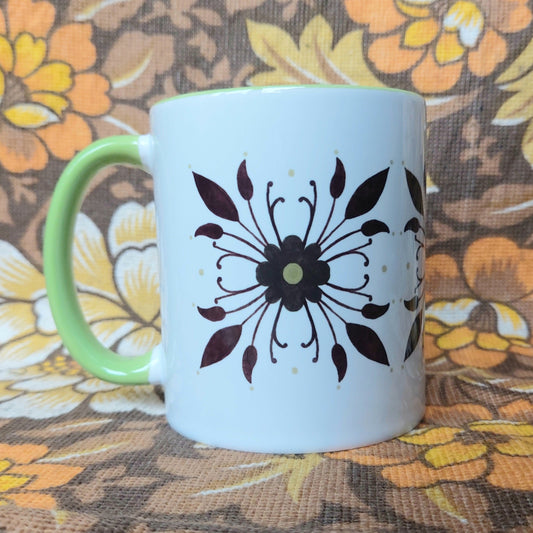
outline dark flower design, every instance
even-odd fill
[[[264,254],[267,261],[260,263],[256,269],[257,280],[261,285],[269,287],[265,293],[265,300],[272,305],[281,299],[282,305],[289,311],[297,311],[301,309],[305,300],[315,303],[320,301],[322,292],[319,286],[327,283],[330,277],[330,268],[327,262],[319,260],[321,253],[320,245],[314,243],[305,247],[303,242],[298,236],[290,235],[283,240],[280,247],[269,243],[265,248]]]
[[[242,369],[245,377],[251,384],[253,371],[259,356],[256,339],[261,326],[270,321],[270,361],[277,363],[275,351],[287,348],[288,344],[278,339],[278,325],[285,312],[294,313],[304,310],[310,326],[310,339],[299,344],[305,349],[314,347],[313,363],[317,361],[321,352],[316,324],[320,319],[332,335],[329,346],[332,361],[336,368],[339,382],[344,378],[348,366],[345,339],[363,356],[377,363],[389,365],[387,353],[378,335],[368,325],[355,323],[348,319],[359,313],[365,320],[377,320],[388,311],[390,303],[374,304],[372,295],[364,292],[370,280],[368,273],[362,273],[360,282],[353,288],[331,279],[331,264],[346,256],[359,256],[365,269],[371,263],[364,249],[371,246],[375,235],[390,233],[388,227],[382,220],[370,219],[343,231],[343,227],[372,211],[380,199],[387,181],[389,167],[362,181],[347,201],[343,218],[332,228],[338,199],[344,194],[347,173],[342,162],[338,157],[329,188],[331,203],[328,216],[321,222],[315,220],[318,198],[316,182],[310,181],[312,197],[302,196],[297,200],[309,208],[309,219],[303,237],[291,234],[282,238],[275,216],[276,207],[285,201],[284,197],[271,198],[274,182],[268,182],[266,189],[266,204],[268,212],[268,224],[260,223],[253,208],[254,188],[244,159],[237,170],[237,188],[249,211],[248,226],[235,202],[221,185],[193,171],[196,188],[206,207],[215,215],[233,226],[237,231],[227,232],[221,225],[210,222],[197,227],[195,235],[214,239],[213,247],[222,252],[215,264],[221,271],[227,258],[245,261],[255,270],[255,281],[251,286],[232,289],[226,286],[221,275],[216,281],[221,295],[214,297],[212,307],[197,307],[201,316],[213,322],[225,321],[229,315],[242,316],[241,320],[216,330],[207,343],[202,357],[201,368],[217,363],[235,351],[245,330],[249,332],[249,340],[242,352]],[[406,170],[407,185],[416,208],[422,215],[423,197],[418,180]],[[406,352],[407,359],[419,342],[421,318],[420,312],[413,325]],[[404,229],[417,234],[422,224],[414,218]],[[421,298],[417,294],[410,311],[415,311]],[[319,232],[319,236],[310,242],[310,236]],[[235,302],[233,309],[225,302]],[[360,270],[355,269],[352,275],[357,276]],[[345,334],[338,330],[339,322]]]

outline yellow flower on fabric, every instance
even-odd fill
[[[366,25],[372,38],[368,48],[369,58],[380,71],[391,74],[410,71],[412,82],[418,91],[428,94],[448,91],[456,85],[465,69],[480,77],[489,76],[505,59],[509,50],[505,35],[518,32],[528,27],[533,17],[527,0],[378,0],[345,0],[346,8],[350,17],[356,22]]]
[[[81,472],[83,468],[52,463],[45,460],[49,450],[45,445],[33,444],[21,444],[11,445],[4,443],[0,443],[0,506],[13,503],[19,507],[34,509],[52,510],[57,508],[57,503],[53,495],[47,490],[65,485]]]
[[[49,308],[43,275],[9,243],[0,242],[0,252],[4,260],[0,264],[0,358],[2,369],[0,373],[0,414],[7,417],[20,416],[47,417],[69,412],[90,396],[93,409],[104,411],[108,409],[120,411],[138,408],[151,413],[162,413],[162,404],[151,388],[120,387],[89,377],[75,361],[57,353],[61,343]],[[86,318],[92,329],[103,344],[126,356],[145,353],[160,342],[160,330],[158,260],[155,239],[155,216],[153,202],[145,207],[131,201],[119,207],[113,215],[108,232],[107,243],[99,229],[86,215],[80,214],[77,219],[73,251],[74,269],[79,299]]]
[[[49,153],[60,159],[67,160],[92,141],[92,132],[88,122],[89,118],[105,114],[111,108],[111,101],[107,95],[110,85],[106,78],[99,74],[91,71],[97,60],[96,49],[92,42],[92,25],[85,23],[72,23],[55,27],[56,8],[48,1],[18,0],[8,0],[0,11],[0,165],[11,172],[17,173],[42,169],[47,165]]]

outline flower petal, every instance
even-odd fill
[[[0,297],[6,297],[11,299],[24,300],[29,301],[36,298],[39,294],[43,294],[45,290],[45,283],[44,276],[12,245],[5,241],[0,241],[0,256],[3,258],[0,262]]]
[[[429,319],[433,319],[449,326],[456,326],[464,324],[467,320],[474,308],[478,306],[479,302],[471,298],[461,298],[454,301],[441,300],[433,302],[426,311],[426,317]]]
[[[7,496],[9,500],[13,501],[16,505],[18,507],[51,511],[57,508],[57,502],[54,497],[48,494],[39,492],[31,493],[22,492],[24,493],[9,493]]]
[[[398,438],[401,441],[416,445],[427,445],[444,444],[453,440],[456,434],[464,432],[461,428],[444,426],[442,427],[436,427],[416,429]]]
[[[427,94],[446,92],[455,86],[461,75],[463,67],[463,62],[459,61],[442,65],[437,62],[432,52],[430,50],[424,58],[413,70],[411,75],[412,81],[416,89],[422,93]]]
[[[479,332],[476,337],[476,342],[477,346],[484,350],[502,351],[506,351],[510,345],[509,341],[495,333],[489,332]]]
[[[515,490],[533,491],[533,463],[530,457],[513,457],[495,453],[491,456],[493,467],[491,472],[486,478],[488,482],[497,487]]]
[[[57,487],[67,483],[85,468],[57,464],[33,463],[24,465],[14,465],[10,470],[10,472],[26,476],[31,476],[32,482],[24,488],[27,490],[37,491],[53,487]]]
[[[108,256],[103,236],[98,228],[91,219],[82,213],[79,213],[77,219],[75,229],[73,251],[74,275],[77,283],[81,289],[87,292],[98,293],[109,297],[115,301],[119,301],[113,278],[112,266]]]
[[[59,117],[49,108],[36,103],[19,103],[21,104],[16,104],[4,110],[4,116],[12,125],[25,129],[33,129],[45,126],[54,123],[59,122]]]
[[[461,43],[465,46],[471,48],[475,46],[484,28],[484,17],[479,7],[473,1],[458,0],[452,5],[446,14],[443,20],[444,27],[450,32],[458,32],[460,37]]]
[[[96,294],[81,292],[79,294],[79,301],[85,318],[90,324],[111,319],[129,319],[130,317],[129,313],[120,305],[109,300],[110,299]]]
[[[55,373],[51,373],[30,379],[17,382],[10,387],[15,390],[34,392],[42,392],[61,388],[62,387],[68,387],[84,379],[84,375],[65,375],[57,372]]]
[[[9,0],[7,4],[7,12],[8,24],[11,40],[15,40],[16,36],[24,32],[32,34],[37,37],[46,37],[53,25],[55,18],[55,9],[53,5],[47,1],[17,0]]]
[[[44,336],[37,333],[9,343],[0,348],[0,358],[3,368],[20,368],[43,361],[62,344],[59,336]]]
[[[58,117],[62,116],[64,111],[68,108],[69,104],[68,100],[61,96],[57,94],[48,92],[35,92],[30,95],[31,100],[34,102],[39,103],[45,106],[54,112]]]
[[[92,133],[90,128],[86,122],[79,116],[73,113],[66,113],[62,122],[40,128],[36,133],[46,145],[52,154],[58,158],[64,160],[69,160],[80,150],[86,147],[92,140]]]
[[[505,455],[518,456],[533,456],[533,438],[512,439],[504,443],[499,443],[495,444],[496,449],[501,453]]]
[[[113,390],[119,387],[120,385],[104,381],[97,378],[90,378],[84,380],[75,387],[77,391],[87,394],[93,394],[99,392],[104,392],[108,391]]]
[[[402,37],[399,33],[385,37],[380,37],[373,41],[368,50],[368,57],[375,65],[377,69],[383,72],[392,74],[406,71],[416,64],[424,54],[424,50],[402,48]]]
[[[409,24],[404,34],[403,42],[405,46],[413,48],[424,47],[431,43],[437,37],[439,30],[439,26],[434,18],[426,18],[428,19],[417,20]]]
[[[490,303],[491,307],[495,310],[497,317],[497,329],[499,334],[510,339],[520,339],[525,341],[529,340],[530,334],[528,325],[524,318],[521,317],[520,314],[510,307],[504,304],[498,303]]]
[[[111,347],[127,335],[133,330],[139,327],[139,324],[131,320],[110,319],[91,324],[91,329],[101,343],[107,347]]]
[[[33,306],[33,311],[35,318],[35,323],[38,333],[45,335],[53,335],[57,334],[57,329],[52,314],[48,298],[44,296],[36,301]]]
[[[42,63],[46,54],[46,42],[40,38],[35,38],[32,34],[24,33],[18,36],[14,43],[15,61],[13,73],[16,77],[24,78],[35,71]]]
[[[122,355],[129,356],[141,355],[152,349],[161,342],[161,337],[159,332],[153,327],[144,327],[129,334],[121,340],[117,348],[117,352]]]
[[[433,466],[437,468],[470,461],[476,459],[477,459],[485,454],[487,450],[487,446],[481,443],[469,444],[464,444],[460,442],[452,442],[450,443],[433,447],[424,454],[424,458]]]
[[[439,482],[446,481],[467,481],[475,479],[484,474],[487,468],[487,463],[485,459],[478,459],[464,463],[447,466],[438,469],[430,468],[419,461],[415,461],[409,464],[387,467],[382,470],[382,476],[396,485],[400,487],[427,487]]]
[[[8,73],[12,71],[14,64],[14,54],[11,43],[8,40],[4,35],[0,34],[0,69]]]
[[[147,386],[130,386],[128,387],[119,387],[112,391],[96,393],[91,399],[90,404],[95,411],[103,413],[128,412],[136,409],[147,414],[155,416],[163,415],[165,412],[165,408],[164,404],[154,391],[153,387]]]
[[[65,25],[59,28],[54,32],[49,41],[49,46],[48,59],[64,62],[72,66],[75,71],[83,71],[88,69],[94,65],[97,59],[96,48],[92,41],[92,25],[89,23],[74,23]]]
[[[469,52],[468,59],[468,66],[471,72],[476,75],[482,77],[487,76],[493,73],[498,65],[504,61],[507,55],[507,44],[504,38],[502,37],[492,29],[488,29],[482,38],[477,48]]]
[[[45,456],[48,451],[48,447],[41,444],[22,444],[12,445],[0,443],[0,457],[10,459],[12,462],[20,464],[26,464],[32,462]]]
[[[31,305],[25,302],[5,302],[0,305],[0,344],[5,344],[13,340],[30,334],[35,331],[35,317],[33,314]]]
[[[507,354],[501,351],[489,350],[479,348],[474,343],[466,347],[451,350],[448,355],[453,362],[459,365],[480,368],[491,368],[500,364],[507,358]]]
[[[31,170],[42,170],[48,162],[48,155],[46,149],[36,135],[32,132],[10,126],[6,121],[0,119],[0,163],[7,171],[15,173],[21,173]]]
[[[71,88],[72,84],[72,69],[68,64],[57,62],[53,62],[45,64],[32,74],[23,80],[30,92],[39,91],[45,91],[61,93]]]
[[[0,404],[0,416],[7,418],[12,418],[27,417],[33,419],[44,419],[56,417],[70,412],[83,402],[85,395],[79,393],[68,387],[59,389],[55,389],[44,392],[29,392]]]
[[[111,108],[111,101],[107,94],[110,87],[108,80],[99,74],[91,73],[83,73],[75,75],[73,86],[67,95],[71,102],[74,110],[88,116],[98,116],[103,115]]]
[[[348,14],[351,19],[358,23],[368,25],[368,30],[372,33],[386,33],[397,28],[407,21],[407,18],[402,15],[396,7],[394,0],[380,0],[380,4],[379,9],[371,2],[367,0],[345,0],[345,6]]]
[[[118,288],[123,298],[137,315],[149,324],[158,315],[160,306],[159,297],[158,255],[156,246],[150,246],[142,250],[128,249],[121,254],[116,262],[115,273]]]
[[[443,32],[437,42],[435,49],[435,58],[440,65],[445,65],[458,60],[464,56],[465,49],[459,41],[458,34],[455,32]]]
[[[480,421],[469,424],[469,428],[473,431],[484,432],[488,432],[499,435],[503,435],[521,437],[533,437],[533,425],[525,422],[517,422],[501,420],[490,420],[488,421]]]
[[[476,339],[476,332],[465,326],[455,328],[441,336],[437,340],[437,346],[443,350],[455,350],[469,345]]]
[[[119,207],[115,212],[112,217],[109,228],[109,245],[113,256],[117,256],[120,252],[129,247],[144,247],[148,244],[156,244],[156,233],[155,210],[154,202],[151,202],[145,207],[135,202],[127,202]]]

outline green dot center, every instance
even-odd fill
[[[299,264],[295,263],[288,263],[284,268],[282,274],[283,278],[288,284],[295,285],[301,281],[303,277],[303,270]]]

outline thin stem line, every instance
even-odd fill
[[[361,309],[355,308],[346,304],[345,304],[334,298],[322,290],[322,294],[327,298],[335,303],[340,306],[353,311],[360,312],[363,310]]]
[[[249,246],[253,249],[255,250],[264,257],[264,253],[258,248],[254,245],[245,239],[234,234],[226,232],[224,232],[224,234],[237,240],[244,243]]]
[[[361,229],[357,230],[355,230],[346,234],[343,236],[337,239],[330,244],[325,248],[322,250],[321,255],[325,253],[328,250],[343,240],[353,235],[361,232]]]
[[[332,334],[333,338],[335,344],[337,344],[337,338],[332,324],[331,321],[328,316],[323,307],[323,303],[319,301],[317,304],[319,308],[323,314],[327,322]]]

